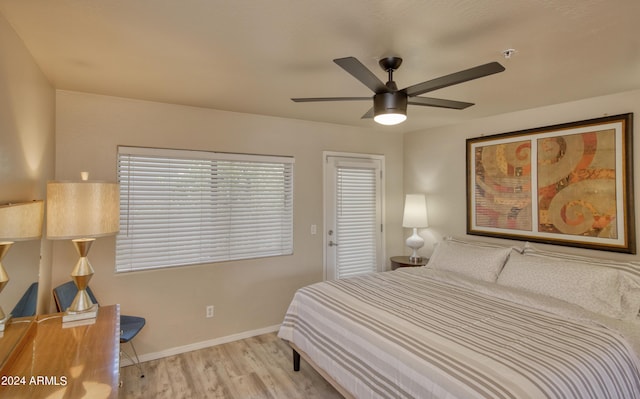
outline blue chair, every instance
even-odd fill
[[[121,351],[132,363],[136,365],[140,372],[142,378],[144,377],[138,356],[132,340],[146,324],[146,320],[142,317],[122,315],[120,317],[120,344],[129,342],[135,356],[135,361],[126,351]],[[78,291],[74,281],[70,281],[54,288],[53,293],[57,308],[60,312],[64,311],[70,306]],[[99,304],[89,286],[86,291],[93,303]]]
[[[19,317],[26,317],[35,316],[36,312],[37,299],[38,289],[38,282],[35,282],[30,285],[16,305],[11,312],[12,317],[16,318]]]

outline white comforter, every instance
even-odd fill
[[[300,289],[291,303],[279,332],[280,337],[295,344],[347,391],[359,398],[581,398],[640,398],[640,361],[634,349],[640,347],[630,333],[640,330],[638,323],[625,323],[598,316],[561,302],[504,288],[495,284],[481,283],[425,268],[403,268],[393,272],[379,273],[356,278],[320,283]]]

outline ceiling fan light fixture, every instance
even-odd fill
[[[402,92],[387,92],[374,95],[374,121],[380,124],[387,125],[395,125],[404,122],[407,118],[406,114],[407,104],[407,95]]]
[[[404,122],[407,118],[405,114],[395,113],[388,113],[384,114],[374,115],[374,121],[380,124],[385,125],[395,125]]]

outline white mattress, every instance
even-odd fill
[[[490,283],[480,283],[424,268],[403,268],[395,271],[315,284],[299,290],[292,301],[279,332],[279,337],[292,342],[347,391],[359,398],[598,398],[640,398],[640,362],[629,337],[623,331],[638,331],[638,326],[621,325],[557,301],[528,295]]]

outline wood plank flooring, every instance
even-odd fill
[[[126,366],[119,371],[122,384],[119,393],[119,399],[143,398],[168,399],[214,398],[235,399],[254,399],[263,398],[274,399],[287,398],[321,399],[342,398],[342,396],[302,359],[299,373],[292,370],[292,353],[290,347],[273,333],[271,333],[208,348],[143,363],[142,367],[145,377],[140,379],[138,369],[134,366]]]

